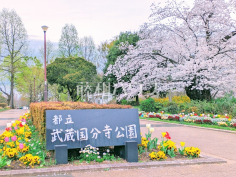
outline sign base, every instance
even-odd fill
[[[55,145],[55,158],[57,166],[59,164],[67,164],[68,162],[68,150],[67,145]]]

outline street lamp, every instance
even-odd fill
[[[44,70],[45,84],[44,97],[44,101],[47,102],[48,100],[47,88],[47,84],[46,69],[46,32],[48,28],[47,26],[42,26],[42,28],[44,32]]]

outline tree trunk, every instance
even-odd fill
[[[139,98],[137,94],[136,96],[136,106],[140,105],[139,104]]]
[[[170,90],[168,94],[169,100],[169,102],[172,102],[172,91]]]
[[[11,86],[10,93],[10,108],[13,109],[14,109],[14,92],[13,94],[14,86],[14,75],[15,74],[11,73],[11,84],[10,88]]]

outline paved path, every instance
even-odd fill
[[[186,146],[190,146],[199,147],[201,150],[203,155],[209,155],[223,159],[227,160],[227,164],[214,164],[196,165],[182,166],[164,167],[141,169],[119,170],[115,170],[99,172],[87,172],[75,173],[69,174],[75,177],[79,176],[88,177],[128,177],[134,177],[138,176],[143,177],[155,177],[153,176],[175,177],[236,177],[236,133],[231,133],[202,129],[188,127],[175,125],[165,124],[161,122],[151,122],[144,120],[140,120],[142,134],[144,135],[148,131],[144,124],[151,124],[155,127],[155,131],[153,133],[153,137],[158,137],[160,142],[161,138],[161,132],[169,132],[171,138],[176,144],[179,148],[179,143],[182,141],[186,142]]]
[[[5,130],[7,122],[8,123],[10,123],[10,122],[19,118],[19,116],[23,115],[24,113],[28,111],[29,110],[17,109],[10,109],[12,110],[8,110],[6,111],[0,112],[0,134]]]

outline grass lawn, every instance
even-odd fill
[[[3,109],[5,108],[1,109],[0,108],[0,112],[7,110],[9,109]]]
[[[236,131],[236,128],[230,127],[225,127],[216,125],[200,124],[193,123],[183,122],[171,120],[172,121],[168,120],[164,120],[157,118],[148,118],[138,117],[141,119],[147,120],[151,120],[159,122],[175,123],[180,124],[189,125],[203,127],[209,128],[220,129],[234,131]]]

